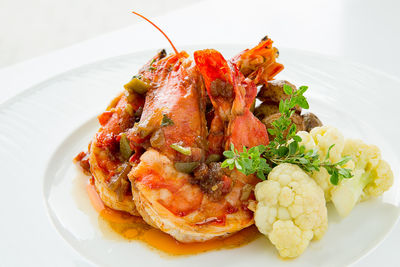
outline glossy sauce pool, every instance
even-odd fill
[[[186,243],[182,243],[165,233],[148,225],[141,217],[133,216],[125,212],[117,211],[110,208],[106,207],[100,198],[94,186],[90,182],[87,186],[87,192],[93,206],[102,218],[107,222],[111,229],[127,240],[137,240],[145,243],[151,247],[156,249],[169,255],[191,255],[212,250],[228,249],[242,246],[249,243],[257,238],[261,235],[254,225],[225,238],[218,238],[204,242]]]

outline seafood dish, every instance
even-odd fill
[[[270,38],[264,37],[255,47],[241,51],[232,58],[225,58],[219,51],[212,49],[197,50],[191,55],[172,46],[175,52],[168,54],[164,49],[159,51],[132,77],[123,90],[98,117],[100,127],[89,145],[88,151],[80,153],[76,159],[85,171],[104,205],[112,209],[140,217],[151,227],[158,229],[182,243],[201,242],[227,237],[255,224],[260,232],[269,238],[283,258],[293,258],[303,253],[311,240],[320,239],[326,231],[328,223],[326,203],[332,202],[340,215],[347,216],[358,202],[382,195],[393,184],[393,173],[376,146],[368,145],[359,140],[347,139],[334,127],[324,126],[315,114],[304,111],[309,108],[305,96],[306,86],[297,87],[289,82],[274,79],[285,67],[277,61],[280,54]]]

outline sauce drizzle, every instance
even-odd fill
[[[183,243],[179,242],[169,235],[148,225],[141,217],[133,216],[125,212],[114,210],[104,205],[97,192],[93,184],[89,183],[87,186],[87,192],[93,207],[105,221],[107,221],[110,227],[117,233],[128,240],[137,240],[145,243],[151,247],[170,255],[191,255],[212,250],[228,249],[242,246],[249,243],[257,238],[261,235],[254,225],[244,229],[226,238],[217,238],[205,242]]]

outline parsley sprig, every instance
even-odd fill
[[[308,86],[302,86],[296,91],[292,89],[289,85],[283,85],[284,92],[290,97],[280,101],[279,106],[280,117],[271,124],[272,128],[268,129],[269,134],[274,137],[267,146],[261,145],[248,149],[244,146],[242,152],[239,152],[232,143],[230,149],[222,153],[226,158],[221,166],[232,170],[235,168],[246,175],[252,174],[256,174],[258,178],[265,180],[268,173],[276,166],[282,163],[289,163],[297,165],[305,171],[311,173],[325,167],[330,176],[330,181],[333,185],[337,185],[341,179],[347,179],[352,177],[351,170],[346,168],[341,168],[352,158],[347,156],[337,162],[333,163],[329,160],[329,155],[331,150],[334,146],[334,144],[330,146],[323,160],[322,161],[316,149],[306,151],[305,146],[298,144],[303,140],[296,133],[297,128],[290,118],[295,112],[296,104],[304,109],[308,109],[309,105],[303,94],[307,91]]]

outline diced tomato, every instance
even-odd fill
[[[129,158],[129,162],[134,163],[138,163],[140,160],[140,156],[141,156],[143,152],[143,148],[138,146],[136,146],[133,148],[134,152],[133,155]],[[132,148],[132,143],[131,146]]]
[[[90,174],[90,170],[89,157],[88,153],[81,151],[74,159],[75,162],[79,163],[79,164],[82,168],[85,174]]]
[[[98,120],[101,125],[101,126],[105,126],[106,124],[112,116],[113,114],[113,112],[111,111],[106,111],[104,112],[98,116]]]
[[[111,151],[115,152],[118,151],[119,147],[119,143],[117,140],[117,136],[113,133],[109,133],[102,131],[104,132],[100,132],[96,135],[97,141],[97,145],[102,148],[107,148]]]

